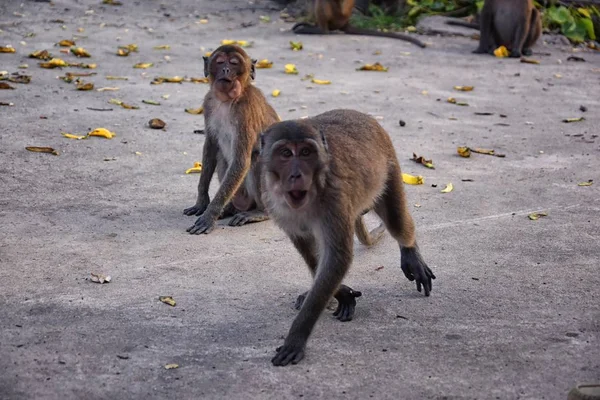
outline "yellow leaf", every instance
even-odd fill
[[[104,4],[116,6],[121,6],[123,3],[121,1],[117,0],[103,0],[102,4],[103,3]]]
[[[61,135],[66,138],[78,140],[81,140],[87,138],[87,136],[83,135],[76,135],[64,132],[61,132]]]
[[[299,41],[297,42],[290,41],[290,48],[294,51],[299,51],[303,49],[303,43]]]
[[[108,80],[128,80],[128,78],[127,77],[117,76],[106,76],[105,78]]]
[[[453,189],[453,185],[452,183],[448,183],[444,189],[440,191],[442,192],[440,193],[448,193],[452,191]]]
[[[119,46],[119,48],[128,50],[130,52],[138,52],[138,45],[136,44],[127,44],[129,45]]]
[[[92,136],[103,137],[107,139],[112,139],[116,134],[110,131],[105,128],[98,128],[88,133],[88,136]]]
[[[286,64],[284,67],[284,72],[287,74],[298,74],[298,71],[295,65],[293,64]]]
[[[413,157],[411,160],[423,165],[428,168],[433,169],[435,169],[432,160],[428,160],[424,158],[426,157],[421,156],[417,156],[417,154],[415,153],[413,153]]]
[[[315,79],[314,78],[310,81],[313,83],[321,85],[327,85],[331,84],[331,81],[327,80],[323,80]]]
[[[151,100],[142,100],[143,103],[151,105],[160,106],[160,102],[155,101]]]
[[[255,66],[257,67],[255,68],[272,68],[273,64],[273,62],[268,60],[269,59],[265,59],[258,61]]]
[[[160,84],[165,82],[170,83],[182,83],[184,80],[184,78],[179,76],[175,76],[173,77],[160,77],[154,78],[154,80],[150,83],[155,85]]]
[[[121,100],[117,99],[111,99],[110,98],[109,103],[121,106],[122,108],[129,109],[139,109],[139,107],[138,106],[130,105],[125,103]]]
[[[93,90],[94,86],[94,84],[90,82],[86,83],[82,82],[78,84],[77,83],[76,89],[82,91],[86,91]]]
[[[161,45],[157,46],[154,46],[153,49],[158,50],[170,50],[170,45]]]
[[[241,47],[251,47],[253,43],[245,40],[232,40],[226,39],[221,41],[221,45],[237,45]]]
[[[95,89],[99,92],[110,91],[118,91],[119,89],[119,87],[104,87],[102,88]]]
[[[187,112],[187,113],[197,115],[202,114],[204,110],[202,106],[196,109],[188,108],[184,109],[186,110],[184,111]]]
[[[175,369],[179,367],[179,366],[180,365],[172,363],[174,364],[168,364],[163,367],[168,370],[171,369]]]
[[[69,40],[65,39],[66,40],[60,40],[62,41],[58,42],[58,45],[62,47],[71,47],[76,45],[74,41],[73,40]]]
[[[592,181],[591,179],[586,182],[582,182],[578,183],[578,186],[592,186],[593,182],[593,179]]]
[[[402,178],[404,183],[406,184],[415,185],[419,185],[424,184],[424,180],[423,176],[415,176],[403,173],[402,174]]]
[[[69,65],[68,63],[63,60],[59,58],[54,58],[49,61],[44,63],[39,63],[40,67],[45,68],[51,69],[59,67],[68,67]]]
[[[28,58],[32,58],[44,60],[48,60],[52,58],[52,57],[47,50],[38,50],[29,54]]]
[[[176,304],[175,300],[170,296],[160,296],[159,299],[162,302],[169,305],[174,307]]]
[[[570,118],[564,119],[561,121],[565,123],[580,122],[585,120],[585,118],[584,117],[580,117],[578,118]]]
[[[199,77],[201,78],[190,77],[189,80],[189,82],[196,83],[208,83],[210,82],[208,77]]]
[[[130,52],[128,49],[122,48],[118,48],[117,51],[116,55],[123,57],[128,56]]]
[[[198,22],[201,24],[208,24],[209,20],[208,22],[208,19],[200,19]]]
[[[133,68],[140,69],[146,69],[154,65],[152,64],[154,63],[138,63],[134,65]]]
[[[388,68],[383,66],[383,65],[378,62],[377,62],[373,64],[366,64],[356,69],[359,71],[372,71],[387,72]]]
[[[541,217],[544,217],[548,215],[548,213],[546,212],[535,212],[537,213],[532,213],[528,215],[528,218],[531,220],[537,220]]]
[[[461,157],[468,158],[471,156],[471,149],[468,147],[458,147],[457,150],[458,153]]]
[[[540,64],[540,62],[539,60],[531,59],[523,57],[520,60],[521,63],[538,64]]]
[[[185,173],[187,174],[196,173],[200,173],[202,170],[202,163],[200,162],[194,162],[194,166],[191,168],[187,169]]]
[[[9,45],[10,46],[0,46],[0,53],[14,53],[17,51],[13,47]]]
[[[472,91],[474,88],[474,86],[454,86],[454,89],[458,91],[463,91],[467,92],[468,91]]]
[[[452,97],[449,97],[447,100],[448,103],[455,104],[457,103],[456,99]]]
[[[259,18],[261,22],[270,22],[271,20],[272,19],[268,16],[263,16],[265,15],[259,17]]]
[[[81,47],[71,47],[70,51],[76,56],[78,57],[82,57],[86,58],[91,57],[91,55],[88,51]]]
[[[277,97],[280,95],[281,91],[278,89],[276,89],[272,91],[272,97]]]
[[[508,57],[509,53],[507,48],[505,46],[501,46],[496,49],[493,52],[496,57],[501,58]]]
[[[43,147],[33,146],[30,146],[26,147],[26,150],[33,152],[36,152],[47,153],[55,155],[59,155],[58,151],[51,147]]]

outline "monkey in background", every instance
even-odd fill
[[[199,179],[197,200],[195,205],[184,210],[184,214],[190,216],[194,215],[199,216],[194,225],[186,230],[192,234],[210,233],[214,229],[217,219],[233,216],[228,225],[236,226],[268,219],[261,200],[260,175],[260,164],[258,160],[258,140],[260,133],[272,124],[279,121],[279,117],[259,89],[250,84],[255,77],[255,61],[250,58],[242,48],[232,45],[223,45],[215,50],[209,57],[204,57],[204,72],[210,83],[210,89],[203,101],[206,133],[202,159],[203,170]],[[216,169],[220,186],[213,200],[209,198],[209,185]]]
[[[429,296],[435,276],[422,258],[416,242],[414,224],[407,207],[400,168],[392,142],[386,131],[372,118],[360,112],[348,110],[333,110],[309,119],[280,122],[270,127],[261,137],[261,145],[263,201],[271,218],[288,236],[305,261],[314,278],[311,290],[298,298],[297,305],[300,309],[282,346],[278,348],[271,362],[278,367],[298,363],[304,356],[306,343],[321,313],[332,296],[338,301],[338,307],[334,314],[340,321],[350,321],[354,315],[356,300],[360,293],[341,283],[351,264],[353,257],[353,233],[361,237],[363,210],[374,210],[399,246],[402,270],[408,279],[416,282],[417,289]],[[376,228],[369,236],[379,236]]]

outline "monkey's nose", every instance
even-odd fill
[[[227,75],[231,74],[230,73],[230,68],[223,68],[223,73]]]

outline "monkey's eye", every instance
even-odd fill
[[[309,148],[305,147],[300,151],[300,156],[307,156],[311,154],[311,150]]]
[[[230,61],[230,63],[235,65],[239,64],[239,60],[236,58],[231,58]]]
[[[289,158],[293,156],[293,154],[291,150],[287,148],[285,148],[280,152],[281,156],[285,158]]]

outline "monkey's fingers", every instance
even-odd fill
[[[195,206],[184,209],[183,213],[188,216],[194,216],[192,215],[198,216],[202,215],[206,208],[205,206],[201,206],[195,205]]]
[[[417,289],[421,293],[421,286],[423,287],[425,296],[429,296],[432,289],[432,280],[436,278],[429,267],[425,265],[423,268],[423,274],[419,274],[418,278],[416,279]]]
[[[343,284],[338,291],[335,296],[338,302],[338,306],[333,314],[339,321],[343,322],[352,321],[355,311],[356,303],[356,298],[360,297],[363,294],[359,291],[355,291],[348,287]]]
[[[415,279],[415,278],[411,269],[409,265],[404,263],[402,263],[401,266],[401,268],[406,277],[409,281],[414,281]]]
[[[208,221],[204,218],[202,216],[197,219],[197,220],[194,225],[187,229],[187,231],[191,234],[200,234],[204,233],[206,234],[210,233],[214,229],[215,225],[214,221]]]
[[[286,366],[291,362],[292,364],[296,364],[303,359],[304,355],[304,346],[300,346],[291,344],[285,344],[276,349],[277,353],[271,360],[274,366]]]

